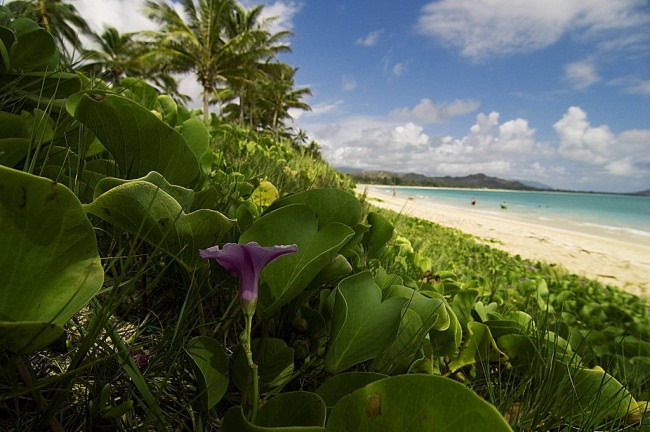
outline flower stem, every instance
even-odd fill
[[[245,352],[249,367],[251,370],[253,376],[252,389],[252,394],[253,398],[252,402],[251,419],[250,417],[251,422],[254,422],[256,417],[259,403],[259,386],[258,367],[254,362],[252,356],[251,344],[252,320],[254,313],[246,312],[245,310],[244,314],[246,322],[246,327],[241,337],[243,347]]]

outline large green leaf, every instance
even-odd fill
[[[226,413],[223,420],[223,431],[226,432],[323,432],[326,430],[321,426],[298,426],[276,427],[271,427],[259,426],[252,423],[245,417],[240,406],[236,406],[229,409]]]
[[[95,295],[102,285],[104,275],[98,253],[94,231],[84,212],[80,202],[69,189],[50,180],[0,166],[0,269],[0,344],[15,352],[35,351],[53,341],[63,330],[62,326],[84,305]]]
[[[264,427],[297,427],[314,426],[325,427],[326,407],[325,402],[315,393],[300,391],[283,393],[271,399],[263,405],[258,414],[255,421],[256,425]]]
[[[10,67],[10,60],[9,53],[11,46],[16,42],[16,37],[13,31],[9,28],[5,26],[0,25],[0,65],[2,65],[2,71],[7,72]]]
[[[394,374],[405,373],[414,360],[423,338],[427,335],[419,315],[411,309],[406,309],[402,317],[397,334],[391,341],[387,348],[382,351],[373,363],[372,369],[384,374]]]
[[[500,351],[490,331],[489,327],[481,323],[472,321],[468,323],[468,334],[462,349],[458,357],[449,364],[449,368],[453,372],[463,367],[478,363],[492,361],[497,361],[501,355],[506,355]]]
[[[155,109],[158,102],[159,95],[157,90],[140,78],[126,77],[120,82],[120,86],[124,89],[122,93],[130,99],[135,101],[139,104],[150,110]]]
[[[124,177],[131,179],[141,177],[152,171],[160,172],[170,183],[181,185],[190,185],[200,174],[199,161],[181,134],[160,120],[146,108],[127,98],[101,92],[81,92],[69,97],[65,107],[71,115],[91,130],[113,156]]]
[[[215,210],[203,209],[187,214],[176,199],[160,187],[144,180],[132,180],[108,190],[85,207],[86,211],[132,234],[136,234],[154,246],[159,246],[171,255],[176,257],[191,270],[204,261],[198,256],[198,251],[219,243],[228,230],[232,227],[234,222]]]
[[[289,195],[277,201],[268,208],[269,212],[290,204],[304,204],[310,207],[317,215],[320,227],[332,222],[338,222],[346,225],[350,227],[354,227],[360,222],[362,210],[358,199],[351,194],[340,189],[313,189]]]
[[[32,21],[24,18],[19,18],[10,24],[14,28],[17,38],[9,50],[10,66],[13,69],[26,69],[47,64],[56,52],[55,44],[52,35]],[[19,23],[28,22],[34,23],[35,27],[24,27]]]
[[[288,255],[281,260],[271,263],[261,273],[258,312],[261,316],[269,316],[302,293],[319,272],[335,258],[339,250],[354,233],[352,229],[340,223],[333,222],[319,228],[319,222],[313,211],[305,205],[295,204],[282,207],[261,217],[247,230],[242,234],[239,240],[242,244],[255,241],[264,246],[283,244],[295,244],[299,247],[297,253]]]
[[[471,313],[472,310],[480,293],[475,289],[468,289],[459,292],[455,295],[452,301],[452,308],[462,327],[466,332],[468,323],[473,320]]]
[[[390,298],[383,302],[381,289],[376,285],[370,272],[364,272],[347,278],[340,282],[337,288],[332,317],[331,339],[325,360],[325,368],[332,373],[337,373],[364,361],[375,358],[386,344],[394,338],[398,329],[401,316],[401,310],[406,300],[398,297]]]
[[[512,430],[495,408],[463,385],[447,378],[437,376],[417,375],[400,375],[371,383],[343,398],[336,404],[328,420],[327,431],[338,432],[405,432],[474,432],[478,431],[507,432]]]
[[[600,368],[592,369],[570,366],[558,360],[549,363],[546,368],[545,379],[554,385],[549,389],[552,393],[547,397],[552,404],[550,408],[557,416],[565,419],[570,424],[581,424],[580,430],[606,430],[601,424],[606,421],[624,417],[638,408],[638,403],[623,385]]]
[[[176,126],[177,121],[178,107],[176,103],[172,97],[168,95],[161,95],[157,97],[155,105],[155,110],[161,113],[164,121],[172,127]]]
[[[457,352],[460,346],[463,334],[461,325],[453,310],[449,305],[445,303],[445,307],[450,319],[449,327],[445,330],[441,331],[432,330],[430,333],[430,339],[433,351],[436,356],[452,356]]]
[[[223,348],[219,342],[209,337],[194,337],[188,344],[187,351],[194,365],[202,396],[204,407],[206,412],[219,402],[227,390],[229,379],[229,367],[227,358]]]
[[[328,407],[333,407],[341,398],[370,383],[386,378],[387,376],[383,374],[372,372],[350,372],[335,375],[330,378],[319,387],[316,392],[325,402]]]
[[[209,131],[204,122],[196,118],[191,118],[182,123],[181,133],[187,144],[194,154],[200,164],[201,174],[206,175],[210,173],[212,162],[212,152],[210,148],[210,136]]]
[[[364,241],[367,251],[369,257],[375,257],[379,255],[385,245],[392,237],[394,229],[392,224],[380,214],[375,212],[370,212],[367,217],[368,223],[370,224],[370,228],[364,237]]]
[[[28,105],[38,107],[44,110],[58,112],[64,108],[65,98],[77,92],[81,89],[81,81],[78,74],[63,72],[39,71],[8,75],[0,74],[0,88],[5,88],[9,90],[12,100],[21,101],[21,103],[28,102]]]
[[[444,300],[437,298],[430,298],[410,288],[400,285],[393,285],[387,290],[386,298],[397,297],[407,299],[407,306],[418,314],[423,324],[423,333],[427,332],[432,328],[439,331],[443,331],[449,328],[450,322],[450,318],[446,308]]]
[[[8,167],[15,167],[19,162],[25,158],[28,152],[31,141],[26,138],[0,138],[0,165],[4,165]]]
[[[253,354],[253,359],[258,367],[259,378],[263,389],[267,389],[284,386],[290,379],[294,369],[294,349],[287,346],[284,340],[276,338],[265,338],[263,339],[254,339],[251,344],[251,350]],[[235,354],[233,365],[232,379],[236,386],[241,389],[246,388],[246,383],[250,370],[243,348],[239,346]]]
[[[112,177],[107,177],[98,182],[94,190],[93,198],[96,199],[113,188],[134,181],[144,181],[158,187],[174,198],[181,206],[184,212],[188,212],[191,208],[194,197],[194,191],[183,187],[171,184],[160,174],[156,172],[151,172],[141,178],[132,180],[128,180]]]
[[[34,109],[32,113],[24,111],[19,115],[4,112],[0,112],[0,164],[10,167],[14,167],[22,160],[26,157],[30,149],[33,151],[35,148],[51,140],[54,135],[52,120],[47,113],[39,109]]]

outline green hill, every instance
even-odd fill
[[[380,184],[410,186],[444,187],[465,188],[481,188],[496,189],[519,190],[539,190],[539,189],[525,184],[519,181],[506,180],[501,178],[488,176],[482,173],[459,177],[446,176],[442,177],[431,177],[415,173],[408,173],[404,174],[387,171],[360,171],[360,172],[348,172],[355,182],[369,184]]]

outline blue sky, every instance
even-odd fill
[[[650,188],[650,2],[646,0],[442,0],[436,1],[340,0],[267,0],[266,13],[280,17],[274,25],[293,30],[292,52],[281,59],[298,67],[297,85],[310,87],[314,95],[307,100],[314,110],[309,113],[294,112],[294,126],[301,128],[322,145],[324,157],[336,166],[416,172],[431,175],[463,175],[480,172],[510,179],[536,180],[559,188],[610,191],[634,191]],[[153,26],[136,13],[141,1],[109,0],[76,0],[78,10],[92,14],[97,26],[106,21],[126,31]],[[196,95],[198,86],[189,78],[182,83],[187,91]]]

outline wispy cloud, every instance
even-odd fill
[[[476,100],[455,100],[451,102],[447,102],[437,103],[428,98],[423,98],[414,108],[403,107],[394,109],[389,115],[390,117],[403,120],[410,120],[425,124],[441,123],[450,118],[465,115],[478,109],[480,103]]]
[[[650,96],[650,79],[642,79],[637,76],[625,76],[627,77],[622,77],[612,80],[607,84],[618,86],[624,88],[626,93],[639,95]]]
[[[373,31],[368,34],[364,37],[361,37],[356,40],[356,44],[358,45],[370,47],[371,46],[375,46],[378,41],[384,30],[380,28],[380,30]]]
[[[650,21],[650,12],[645,1],[633,0],[590,0],[549,0],[545,1],[533,0],[475,0],[471,1],[449,0],[442,0],[427,4],[422,10],[417,25],[417,30],[421,33],[435,38],[445,45],[459,49],[462,56],[478,61],[493,57],[534,51],[554,44],[563,36],[569,33],[578,37],[592,37],[613,30],[643,29]]]
[[[344,91],[351,91],[357,88],[357,84],[356,80],[352,77],[347,75],[343,75],[341,82],[341,89]]]
[[[591,179],[584,187],[615,191],[640,190],[647,186],[647,179],[650,175],[650,157],[647,153],[647,143],[650,139],[650,129],[624,131],[617,134],[607,125],[591,126],[586,112],[578,107],[570,107],[554,126],[558,137],[553,141],[541,141],[536,137],[537,131],[525,118],[501,119],[499,112],[479,113],[465,134],[458,136],[434,136],[417,122],[393,117],[352,116],[332,122],[318,122],[301,125],[322,145],[324,157],[335,166],[343,166],[371,170],[388,170],[402,172],[416,172],[432,175],[464,175],[480,172],[505,178],[516,178],[540,181],[561,188],[575,188],[577,179]]]
[[[567,64],[565,68],[565,79],[573,88],[581,90],[586,88],[602,80],[601,79],[596,70],[596,66],[592,60],[588,59]]]
[[[270,22],[269,30],[272,32],[277,32],[285,30],[293,30],[295,17],[301,9],[302,5],[301,2],[277,0],[278,1],[266,2],[263,10],[262,19],[274,18]],[[260,2],[256,2],[253,4],[257,4]]]
[[[397,77],[401,76],[403,72],[404,72],[406,68],[404,64],[402,63],[397,63],[393,66],[392,71],[393,75]]]

